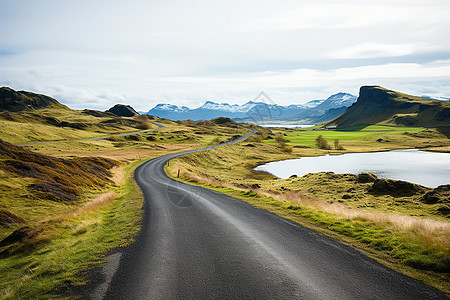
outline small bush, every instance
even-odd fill
[[[151,129],[152,128],[152,124],[148,121],[144,121],[136,125],[136,128],[143,130]]]
[[[260,134],[255,134],[251,136],[246,140],[250,142],[255,142],[259,143],[263,142],[263,136]]]
[[[282,147],[282,151],[289,153],[291,153],[293,151],[293,147],[285,145],[285,146]]]
[[[316,144],[319,149],[321,149],[330,150],[331,148],[325,138],[322,137],[322,135],[319,135],[316,140]]]
[[[123,141],[123,138],[121,137],[115,136],[117,135],[113,135],[109,137],[108,136],[107,140],[115,142],[119,141]]]
[[[216,145],[224,142],[218,137],[216,137],[211,141],[210,145]]]
[[[335,150],[345,150],[345,148],[341,145],[340,144],[338,139],[336,139],[335,138],[334,143]]]
[[[139,122],[136,126],[136,128],[143,130],[151,129],[152,127],[152,125],[149,119],[148,115],[140,115],[135,119]]]

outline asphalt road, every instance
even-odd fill
[[[351,247],[261,209],[257,209],[242,201],[210,190],[181,183],[167,177],[163,170],[165,163],[174,157],[195,151],[189,151],[156,158],[145,163],[136,170],[135,177],[145,196],[143,225],[136,242],[115,256],[115,262],[108,270],[110,279],[90,297],[109,299],[447,299],[443,294],[417,281],[389,269]]]

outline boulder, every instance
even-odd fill
[[[357,175],[357,182],[362,183],[366,183],[375,182],[378,178],[375,174],[369,173],[361,173]]]
[[[428,192],[424,195],[422,196],[420,200],[425,203],[428,204],[442,203],[449,204],[450,202],[450,184],[446,184],[448,185],[442,185]]]
[[[411,196],[418,193],[423,193],[426,189],[426,188],[417,184],[412,183],[404,181],[387,179],[378,179],[374,181],[372,186],[369,190],[370,192],[382,194],[388,194],[396,196]]]

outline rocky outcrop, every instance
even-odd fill
[[[127,105],[119,104],[117,104],[113,107],[106,111],[114,114],[118,116],[125,117],[132,117],[136,115],[139,115],[131,106]]]
[[[405,126],[420,126],[427,127],[450,126],[450,102],[435,100],[413,96],[385,89],[378,86],[361,86],[359,96],[356,102],[343,114],[328,124],[331,125],[336,125],[338,129],[361,125],[379,124]]]
[[[376,194],[387,194],[395,196],[411,196],[416,194],[426,192],[427,188],[420,185],[404,181],[399,180],[383,179],[376,179],[373,184],[369,191]]]
[[[357,182],[360,183],[368,183],[376,181],[378,178],[375,174],[371,173],[361,173],[357,175]]]
[[[427,204],[431,204],[440,203],[450,204],[450,185],[441,185],[431,191],[427,192],[421,199],[421,201]]]
[[[53,98],[43,95],[22,91],[16,91],[10,88],[6,87],[2,87],[0,90],[0,112],[5,111],[13,112],[17,112],[25,110],[40,109],[51,106],[62,108],[66,108],[66,107]]]

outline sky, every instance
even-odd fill
[[[105,110],[118,103],[128,104],[140,111],[147,111],[159,103],[183,105],[194,108],[208,101],[242,104],[254,99],[263,90],[273,102],[282,105],[301,104],[314,99],[325,99],[336,92],[347,92],[357,95],[362,85],[377,85],[417,96],[450,97],[450,1],[446,0],[308,1],[220,0],[134,0],[120,1],[98,0],[16,0],[0,0],[0,86],[46,94],[75,109],[94,109]]]

